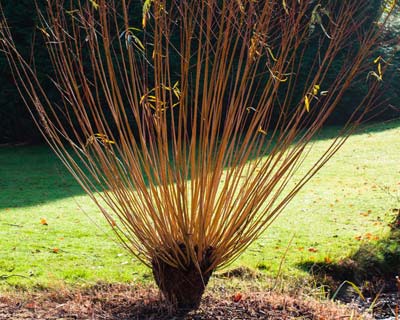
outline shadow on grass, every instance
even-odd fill
[[[400,127],[400,118],[397,119],[389,120],[382,122],[374,122],[363,124],[356,128],[353,134],[354,135],[372,134],[382,132],[389,130],[395,129]],[[317,134],[313,139],[316,141],[320,141],[332,139],[336,137],[341,132],[342,126],[329,126]]]
[[[389,234],[386,238],[373,242],[365,243],[353,254],[349,257],[343,259],[336,263],[322,262],[316,263],[309,261],[299,264],[298,267],[311,273],[319,284],[326,285],[331,289],[331,292],[335,292],[339,285],[345,281],[352,282],[361,288],[366,295],[374,296],[381,290],[393,292],[397,290],[395,277],[400,275],[400,209],[397,208],[392,211],[398,214],[390,225],[391,229]]]
[[[53,154],[49,147],[45,146],[25,146],[21,147],[0,147],[0,209],[9,208],[17,208],[38,205],[73,196],[82,195],[84,194],[83,190],[65,168],[58,158]]]

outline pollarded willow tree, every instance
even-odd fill
[[[384,60],[372,54],[378,40],[381,26],[373,22],[363,2],[355,1],[289,0],[259,1],[247,0],[156,0],[144,2],[139,23],[130,1],[96,0],[80,1],[48,0],[47,12],[40,12],[41,23],[38,27],[46,43],[52,63],[51,79],[61,98],[51,101],[38,80],[34,66],[19,53],[3,16],[1,31],[1,47],[7,56],[19,89],[47,142],[99,208],[125,247],[153,270],[155,281],[167,299],[183,307],[197,307],[212,272],[230,263],[267,229],[301,188],[328,160],[344,142],[347,133],[375,103],[385,67]],[[292,183],[294,175],[302,164],[312,137],[317,133],[337,106],[345,92],[361,72],[368,74],[369,92],[357,108],[343,132],[322,155]]]

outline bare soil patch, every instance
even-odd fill
[[[221,293],[216,289],[212,289],[207,292],[198,310],[187,313],[174,311],[172,307],[166,303],[157,290],[152,288],[143,288],[124,285],[97,285],[89,288],[69,290],[40,291],[32,293],[26,293],[0,294],[0,319],[141,319],[155,320],[172,319],[176,320],[235,319],[346,319],[367,319],[348,306],[338,305],[328,301],[322,302],[309,298],[302,298],[268,292],[246,293]]]

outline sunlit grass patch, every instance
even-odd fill
[[[4,289],[17,286],[26,288],[67,286],[91,284],[99,281],[112,282],[151,282],[151,272],[120,247],[110,229],[96,208],[65,171],[56,158],[44,147],[0,148],[0,284]],[[308,273],[298,265],[308,262],[335,262],[352,254],[364,243],[375,243],[389,232],[388,224],[393,218],[393,208],[399,208],[400,187],[399,156],[396,150],[400,150],[400,122],[390,124],[375,126],[359,134],[351,136],[339,153],[316,175],[265,234],[244,253],[230,268],[245,267],[263,275],[257,281],[263,281],[263,276],[303,277]],[[330,143],[330,128],[314,143],[314,149],[317,154]]]
[[[272,274],[277,274],[280,260],[284,258],[283,273],[287,275],[302,275],[304,271],[298,268],[298,264],[304,262],[336,261],[351,254],[364,242],[376,242],[387,234],[389,230],[388,224],[393,218],[392,209],[399,206],[400,194],[400,169],[398,165],[399,157],[397,151],[400,147],[400,131],[398,127],[391,125],[385,131],[364,131],[360,134],[351,136],[345,145],[299,194],[270,228],[234,265],[246,264]],[[313,147],[316,153],[323,148],[327,140],[318,140]],[[294,234],[294,239],[287,250],[288,243]],[[329,131],[323,132],[329,136]],[[382,124],[379,128],[384,129]]]

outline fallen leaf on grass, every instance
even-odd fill
[[[59,251],[60,250],[56,247],[52,249],[53,254],[54,253],[58,253]]]
[[[355,236],[354,239],[358,240],[356,241],[361,241],[362,239],[367,240],[374,240],[376,241],[380,239],[379,236],[374,235],[370,233],[366,233],[364,236],[358,235],[360,236]]]
[[[313,247],[312,247],[308,248],[309,253],[310,252],[314,252],[314,253],[318,251],[319,250]]]
[[[330,257],[326,256],[324,259],[324,261],[327,265],[328,264],[332,263],[332,259]]]
[[[46,219],[45,218],[41,218],[40,221],[40,222],[42,225],[46,225],[47,227],[48,224]]]
[[[366,233],[364,236],[366,239],[371,240],[372,238],[372,234],[370,233]]]

